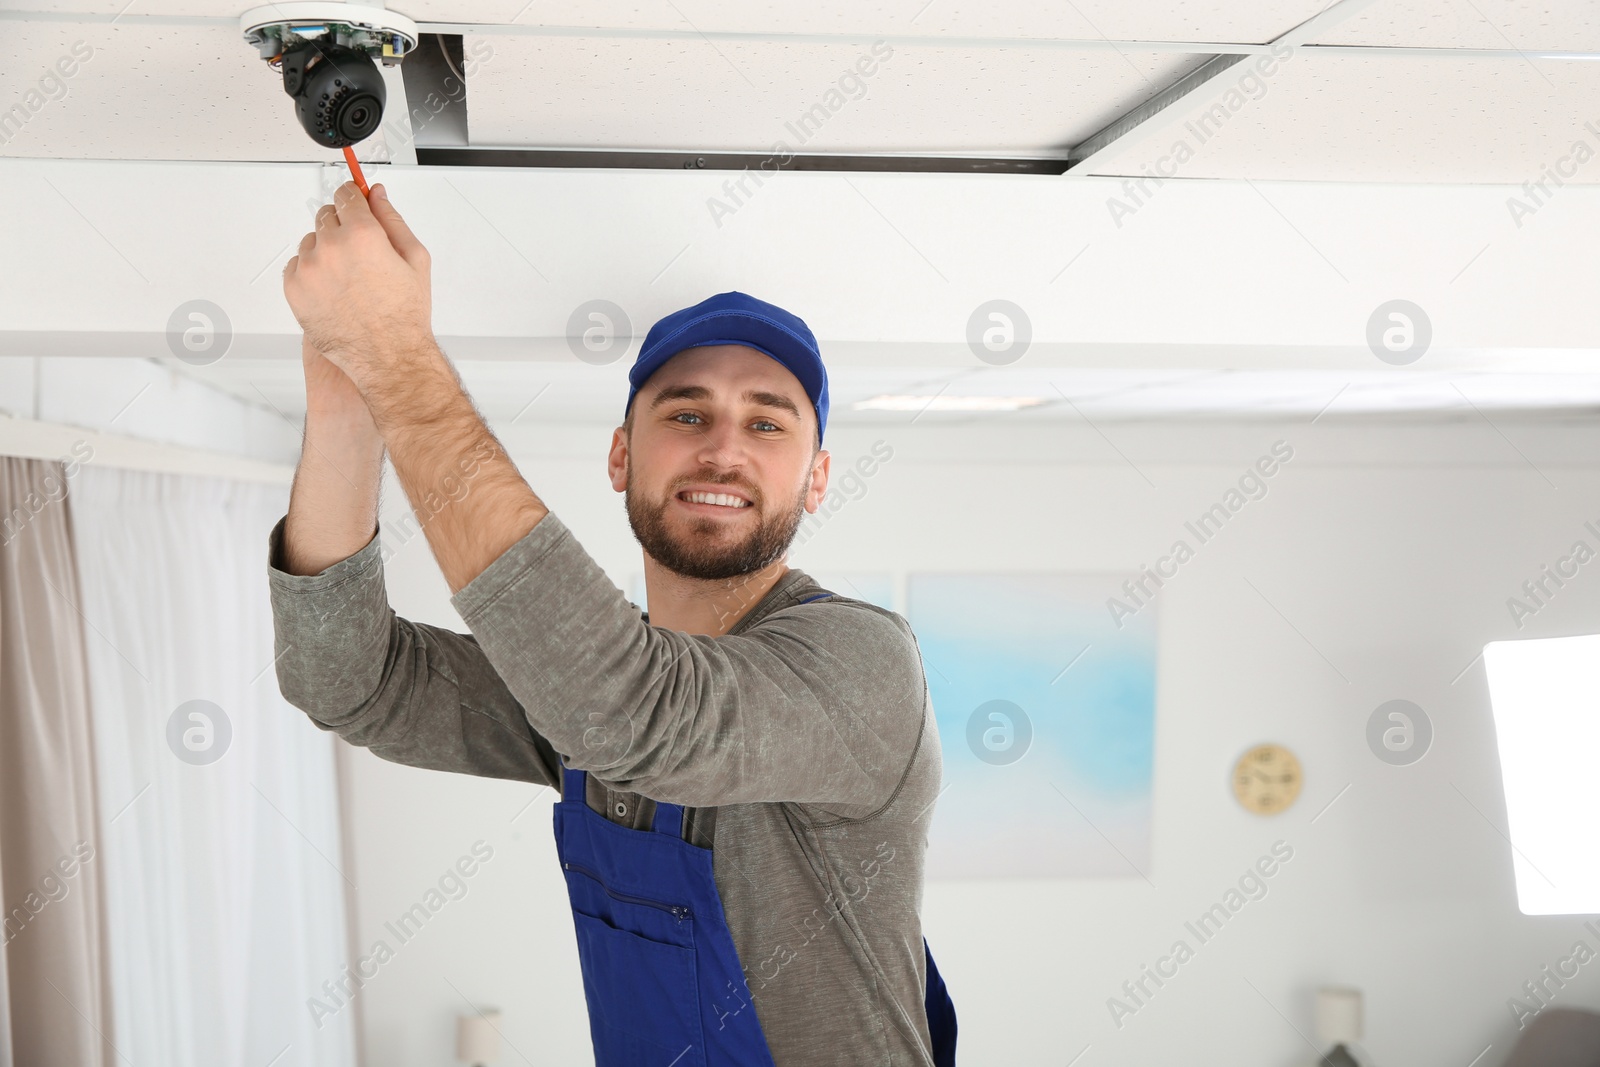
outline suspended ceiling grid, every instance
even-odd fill
[[[1213,59],[1266,45],[1318,14],[1324,3],[1209,2],[1135,6],[1109,0],[1060,5],[1008,2],[962,6],[943,0],[858,4],[831,10],[785,4],[693,3],[538,5],[428,1],[394,7],[441,32],[459,32],[475,62],[469,78],[471,146],[767,151],[882,38],[895,50],[806,142],[807,151],[1065,155],[1078,143]],[[1520,183],[1538,178],[1582,140],[1600,152],[1599,63],[1578,54],[1600,54],[1600,8],[1587,3],[1502,0],[1343,0],[1349,16],[1323,28],[1244,100],[1181,168],[1180,178]],[[0,108],[20,101],[80,42],[94,51],[20,129],[0,135],[0,157],[337,162],[339,154],[316,149],[296,126],[278,80],[238,37],[239,5],[163,0],[59,3],[19,0],[29,10],[0,11]],[[1336,392],[1339,412],[1413,410],[1468,412],[1462,393],[1486,409],[1592,406],[1600,402],[1592,375],[1372,376],[1371,381],[1285,369],[1174,373],[1131,367],[1124,376],[1080,369],[1051,378],[1070,397],[1011,418],[1118,417],[1146,414],[1317,413]],[[1173,146],[1172,130],[1222,101],[1248,68],[1241,64],[1069,175],[1141,175]],[[549,385],[557,410],[606,419],[615,399],[593,378],[559,382],[552,367],[497,363],[462,367],[469,386],[492,406]],[[254,402],[260,387],[288,412],[299,406],[297,366],[225,361],[203,375]],[[939,389],[950,372],[841,367],[837,375],[841,413],[874,394]],[[1021,395],[1046,393],[1018,367],[959,375],[949,393]],[[1587,185],[1600,168],[1588,165],[1566,179]]]
[[[1600,9],[1579,0],[1371,0],[1128,4],[1105,0],[1060,5],[1008,0],[976,6],[940,0],[817,6],[725,0],[565,5],[424,0],[394,7],[429,26],[466,34],[470,146],[770,152],[779,143],[809,152],[1066,157],[1071,148],[1221,53],[1262,47],[1317,17],[1310,43],[1261,81],[1177,175],[1199,178],[1522,183],[1559,159],[1586,130],[1600,66],[1571,54],[1600,52]],[[93,54],[27,121],[0,134],[0,157],[338,161],[299,132],[275,75],[238,38],[239,5],[193,0],[19,0],[0,16],[0,105],[27,99],[78,41]],[[1150,123],[1069,174],[1140,175],[1174,146],[1164,123]],[[1219,102],[1257,54],[1170,110],[1190,119]],[[872,75],[849,80],[864,56]]]

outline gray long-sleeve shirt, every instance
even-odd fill
[[[727,997],[720,1013],[755,1009],[777,1067],[849,1064],[931,1067],[920,917],[926,835],[940,789],[940,745],[917,642],[901,615],[840,594],[802,603],[825,590],[801,570],[791,569],[721,638],[656,627],[621,592],[552,512],[451,599],[472,632],[465,635],[398,617],[388,605],[378,535],[357,553],[313,576],[293,576],[282,569],[284,519],[269,534],[269,574],[280,691],[320,726],[395,763],[560,786],[563,764],[589,772],[586,802],[615,823],[648,830],[656,801],[685,805],[684,838],[712,850],[715,881],[749,988]]]

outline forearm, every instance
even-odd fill
[[[308,404],[302,452],[292,487],[285,529],[285,570],[294,575],[313,575],[354,554],[371,541],[377,524],[384,443],[367,408],[351,390],[351,397],[332,395],[326,389],[308,388]]]
[[[295,576],[282,569],[284,523],[278,524],[268,537],[269,583],[275,633],[275,665],[281,694],[319,726],[392,762],[461,773],[555,784],[558,780],[556,752],[531,727],[519,705],[471,637],[401,618],[387,604],[380,547],[375,541],[316,575]]]
[[[396,361],[393,372],[364,382],[364,393],[401,483],[422,526],[452,594],[460,590],[549,513],[479,415],[447,359],[432,342]]]

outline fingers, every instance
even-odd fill
[[[363,226],[370,219],[384,230],[392,246],[414,269],[428,269],[430,262],[429,253],[388,199],[386,188],[381,184],[372,186],[370,199],[362,194],[353,181],[344,184],[334,193],[340,225]]]
[[[387,190],[380,184],[373,187],[373,194],[369,206],[372,214],[383,227],[396,251],[414,267],[426,269],[430,260],[429,254],[387,197]]]
[[[333,203],[322,205],[316,212],[314,230],[303,237],[298,248],[298,254],[285,265],[284,274],[286,281],[296,275],[303,259],[308,263],[319,247],[319,235],[328,242],[343,240],[333,232],[342,229],[352,232],[368,226],[375,226],[384,232],[396,252],[415,270],[428,273],[431,261],[429,253],[388,199],[382,184],[373,186],[370,201],[351,180],[335,190]]]
[[[308,258],[317,245],[317,236],[314,232],[305,234],[297,248],[297,255],[290,260],[290,264],[295,264],[299,259]]]
[[[347,181],[335,190],[333,206],[337,211],[339,222],[344,225],[359,225],[372,216],[367,198],[353,181]]]

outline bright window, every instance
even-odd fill
[[[1594,847],[1600,820],[1600,647],[1600,635],[1492,642],[1484,650],[1503,779],[1519,907],[1524,914],[1583,914],[1600,912],[1600,851]]]

